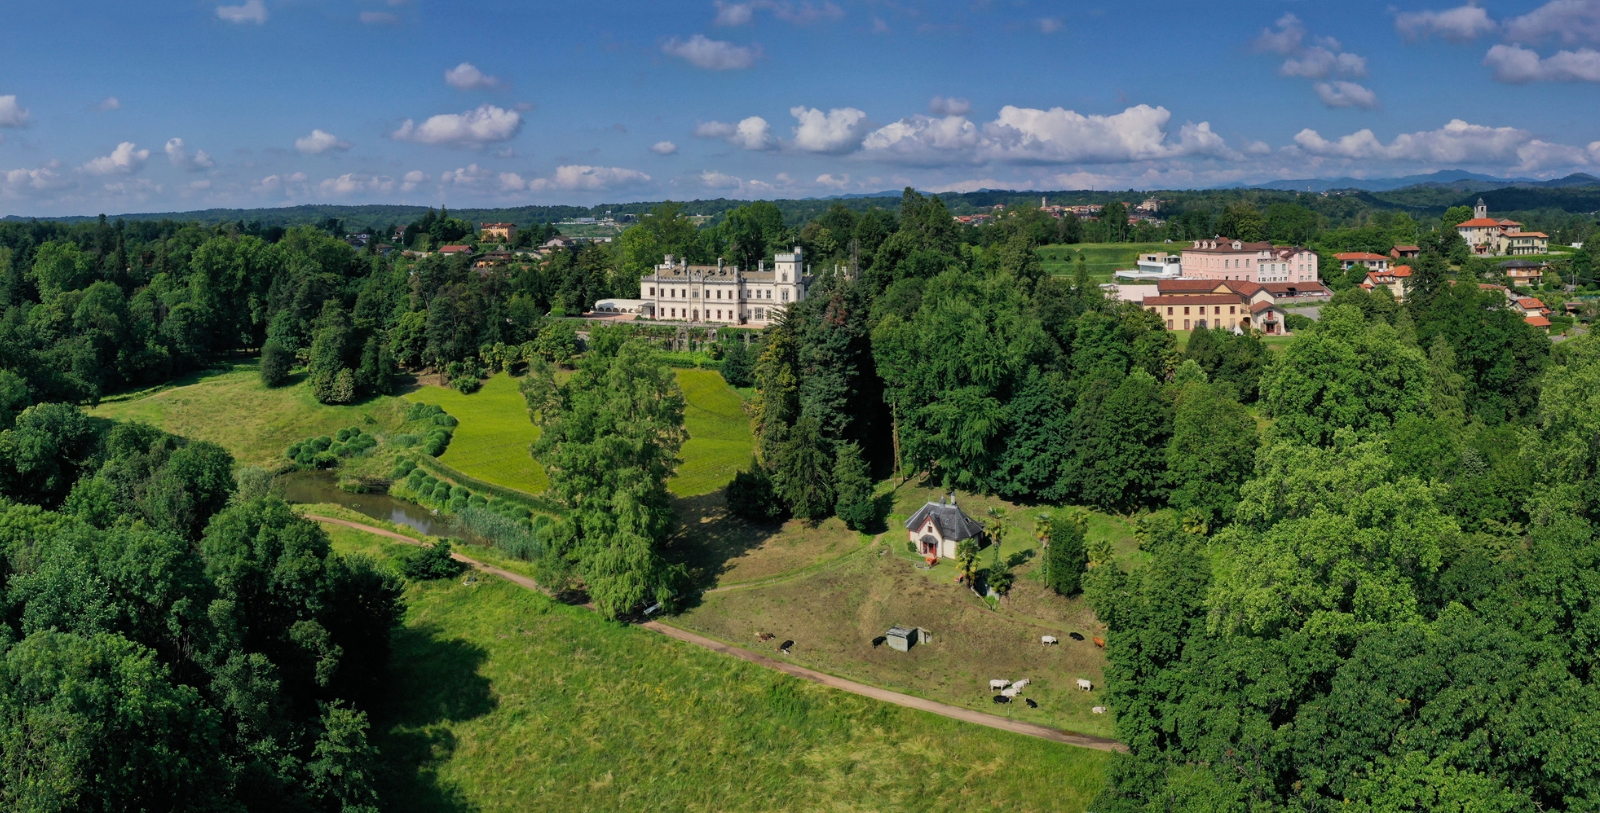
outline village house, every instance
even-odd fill
[[[1390,257],[1368,252],[1347,252],[1334,255],[1340,266],[1340,270],[1346,272],[1358,265],[1365,267],[1368,271],[1388,271]]]
[[[1141,305],[1162,319],[1169,330],[1227,329],[1239,332],[1258,330],[1267,335],[1287,335],[1286,312],[1277,302],[1281,299],[1311,295],[1326,296],[1328,290],[1319,283],[1257,283],[1245,280],[1180,280],[1160,280],[1155,287],[1156,295],[1144,295]],[[1317,293],[1308,293],[1313,286]]]
[[[441,246],[436,252],[447,256],[459,254],[465,254],[469,255],[473,252],[471,246],[457,244],[455,245],[449,245]]]
[[[1180,263],[1183,277],[1189,279],[1236,280],[1264,283],[1295,282],[1319,282],[1317,254],[1309,249],[1295,246],[1275,246],[1268,242],[1248,243],[1221,237],[1207,240],[1195,240],[1192,246],[1182,251]]]
[[[1526,286],[1535,285],[1542,281],[1544,274],[1549,267],[1549,263],[1527,260],[1512,260],[1499,263],[1498,267],[1513,284]]]
[[[1399,265],[1391,269],[1382,271],[1369,271],[1365,279],[1359,286],[1369,291],[1373,291],[1379,288],[1386,288],[1397,302],[1404,301],[1413,270],[1409,265]]]
[[[952,493],[947,503],[943,498],[938,502],[928,502],[905,522],[910,542],[914,544],[919,554],[925,557],[951,559],[955,558],[957,545],[963,540],[975,539],[981,548],[985,542],[982,525],[959,508]]]
[[[486,242],[497,241],[509,244],[513,242],[517,228],[515,224],[509,223],[485,223],[480,225],[480,239]]]
[[[1391,250],[1390,257],[1397,260],[1416,259],[1420,257],[1420,247],[1413,245],[1396,245]]]
[[[668,254],[663,262],[641,278],[641,316],[648,319],[718,324],[765,326],[790,304],[804,300],[812,279],[804,265],[802,249],[796,246],[791,253],[776,255],[771,270],[763,260],[755,271],[744,270],[719,260],[716,265],[690,265]]]
[[[1456,225],[1456,229],[1474,253],[1482,256],[1527,255],[1548,253],[1548,235],[1541,232],[1522,232],[1522,223],[1506,219],[1488,218],[1486,203],[1480,197],[1474,209],[1474,218]]]

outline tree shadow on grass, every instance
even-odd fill
[[[430,813],[462,813],[476,809],[458,789],[440,783],[438,770],[452,759],[458,742],[448,724],[467,721],[492,712],[496,706],[489,679],[478,672],[489,655],[483,647],[459,638],[449,637],[434,625],[398,629],[393,636],[393,654],[388,671],[388,692],[373,715],[373,742],[379,753],[378,784],[384,810]]]
[[[728,568],[728,563],[781,534],[782,523],[755,524],[733,515],[727,508],[724,489],[710,494],[692,497],[673,497],[673,505],[679,524],[663,553],[670,563],[684,565],[688,570],[691,583],[695,588],[710,588]]]

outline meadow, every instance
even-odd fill
[[[717,491],[730,482],[737,471],[749,464],[753,447],[749,416],[743,411],[743,401],[735,390],[729,387],[718,372],[706,370],[676,369],[675,374],[685,397],[685,426],[690,437],[680,451],[681,463],[674,478],[668,482],[669,491],[680,497],[691,497]]]
[[[519,380],[502,372],[486,380],[478,392],[467,395],[446,387],[424,386],[405,394],[405,400],[438,405],[459,421],[449,446],[439,459],[441,463],[477,479],[533,495],[541,494],[549,487],[549,480],[543,468],[531,455],[528,447],[540,437],[541,431],[529,418],[524,400],[519,390]]]
[[[406,590],[407,614],[396,634],[387,690],[371,709],[383,810],[389,811],[521,811],[956,810],[1082,811],[1102,784],[1108,754],[970,725],[825,688],[600,617],[490,577],[411,584]],[[361,531],[329,526],[336,550],[390,561],[404,547]]]
[[[192,439],[212,441],[226,448],[240,464],[273,467],[284,463],[284,452],[290,445],[308,437],[333,434],[343,427],[360,426],[369,431],[390,432],[403,421],[403,404],[393,398],[378,396],[350,406],[327,406],[315,401],[303,374],[294,376],[290,385],[271,389],[261,383],[257,363],[253,361],[218,370],[201,371],[176,381],[174,385],[145,396],[101,404],[89,410],[92,416],[116,420],[141,421]]]
[[[925,502],[941,498],[941,491],[910,483],[882,496],[892,502],[885,533],[873,541],[829,521],[813,528],[797,522],[764,528],[747,526],[712,511],[685,519],[683,532],[710,562],[690,558],[691,568],[711,589],[694,606],[665,622],[746,648],[771,650],[757,638],[764,631],[797,642],[787,659],[805,666],[912,695],[1087,734],[1114,736],[1114,716],[1092,714],[1092,706],[1107,704],[1099,690],[1086,694],[1075,688],[1078,677],[1102,684],[1104,656],[1088,639],[1103,629],[1082,597],[1062,598],[1042,585],[1036,527],[1041,508],[1022,508],[995,498],[960,495],[957,501],[974,518],[985,520],[991,507],[1004,511],[1009,531],[998,551],[1019,577],[1011,593],[994,609],[956,581],[957,565],[947,560],[930,569],[906,548],[903,521]],[[1120,517],[1090,512],[1088,538],[1109,540],[1120,565],[1136,566],[1143,560],[1131,525]],[[1027,693],[1040,707],[992,705],[986,684],[991,678],[1034,680]],[[896,624],[923,627],[932,631],[933,641],[903,653],[870,642]],[[981,553],[978,567],[988,567],[996,553],[992,546]],[[1042,635],[1055,635],[1061,644],[1046,648],[1039,642]],[[1072,641],[1069,632],[1080,632],[1086,641]]]
[[[1171,252],[1181,250],[1182,246],[1177,244],[1157,243],[1086,243],[1082,244],[1042,246],[1037,250],[1046,273],[1069,276],[1075,272],[1077,257],[1082,254],[1091,279],[1098,283],[1110,282],[1113,270],[1134,268],[1139,254],[1149,252]]]

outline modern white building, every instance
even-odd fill
[[[777,254],[770,269],[764,260],[754,272],[718,261],[716,265],[692,265],[671,255],[641,279],[639,318],[697,323],[765,326],[790,304],[804,300],[812,279],[807,272],[801,248],[796,246],[791,253]]]
[[[1141,254],[1135,270],[1117,270],[1113,272],[1113,279],[1146,279],[1153,280],[1178,278],[1182,275],[1181,255],[1162,252]]]
[[[1182,278],[1187,279],[1232,280],[1261,283],[1304,282],[1319,282],[1318,255],[1312,250],[1296,246],[1275,246],[1268,242],[1245,242],[1217,236],[1211,239],[1194,241],[1192,246],[1183,250],[1181,256]]]

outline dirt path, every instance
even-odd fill
[[[912,696],[856,682],[772,658],[655,621],[648,621],[639,626],[671,638],[752,663],[802,679],[870,698],[970,723],[1085,748],[1108,751],[1126,751],[1127,747],[1116,740],[1073,733]],[[306,518],[314,521],[344,526],[413,545],[421,544],[418,540],[392,531],[351,521],[306,513]],[[524,588],[548,594],[536,582],[524,576],[483,564],[453,551],[452,558]]]

